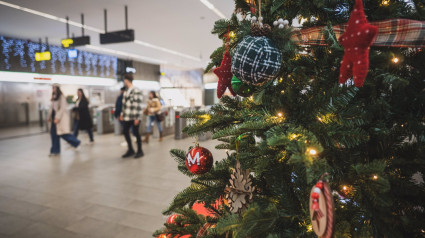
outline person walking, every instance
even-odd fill
[[[52,145],[50,151],[50,156],[60,155],[60,137],[61,137],[75,148],[79,146],[81,142],[74,136],[70,132],[70,117],[67,108],[68,105],[65,98],[60,89],[59,85],[55,84],[52,87],[52,94],[51,105],[48,112],[48,120],[50,124],[51,128],[50,127]]]
[[[127,73],[124,77],[124,83],[126,87],[126,90],[123,96],[122,105],[122,109],[120,117],[120,120],[123,121],[123,130],[124,136],[127,142],[128,150],[122,157],[127,158],[135,155],[134,158],[137,159],[145,155],[144,154],[142,148],[142,142],[141,137],[139,131],[139,127],[141,119],[142,113],[142,95],[140,91],[133,84],[133,76]],[[137,153],[135,153],[130,136],[130,127],[133,126],[133,132],[137,139]]]
[[[115,109],[114,114],[115,118],[119,120],[121,114],[122,108],[122,106],[123,96],[126,89],[127,88],[123,87],[120,90],[120,95],[117,97],[115,105]]]
[[[159,141],[162,141],[163,137],[161,122],[159,118],[159,114],[161,110],[161,103],[155,91],[151,91],[149,94],[149,100],[147,104],[147,108],[145,109],[145,113],[148,117],[148,121],[149,121],[147,129],[147,134],[146,132],[144,142],[149,143],[149,139],[150,135],[152,132],[152,124],[156,121],[160,136]]]
[[[88,105],[89,105],[89,102],[85,95],[83,90],[81,88],[77,90],[78,98],[75,104],[74,113],[75,114],[74,119],[74,126],[73,135],[78,138],[79,130],[86,130],[88,134],[90,139],[90,143],[94,143],[93,134],[92,130],[93,124]]]

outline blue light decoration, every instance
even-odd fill
[[[1,37],[0,40],[2,41],[1,45],[3,49],[2,50],[2,55],[4,59],[5,69],[8,70],[11,68],[10,57],[10,52],[13,50],[11,49],[14,44],[13,40],[7,39],[6,39],[3,37]]]
[[[43,70],[47,68],[46,63],[46,61],[40,61],[39,64],[40,69]],[[48,46],[44,44],[41,44],[41,48],[40,46],[41,50],[39,51],[43,52],[47,50]],[[50,62],[54,64],[55,61]],[[51,72],[54,73],[56,72]],[[35,57],[34,58],[35,60]]]
[[[117,62],[117,58],[113,56],[101,55],[85,51],[78,51],[74,49],[65,49],[58,46],[42,44],[30,41],[16,39],[0,36],[0,71],[29,72],[48,74],[59,74],[81,76],[87,76],[113,78],[116,78]],[[51,52],[51,60],[35,62],[35,52],[42,52],[48,50]]]
[[[29,42],[27,45],[27,59],[29,56],[30,61],[30,65],[31,69],[28,71],[32,72],[36,72],[36,68],[35,53],[40,50],[40,44],[35,43],[33,42]],[[33,59],[35,60],[32,60]]]
[[[13,56],[19,56],[20,58],[20,63],[21,67],[27,67],[27,63],[25,59],[25,44],[26,42],[22,40],[17,40],[15,45],[14,52]]]
[[[66,52],[68,53],[68,58],[70,59],[74,59],[78,57],[78,50],[74,49],[70,49]]]

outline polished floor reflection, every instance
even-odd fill
[[[83,142],[89,139],[82,134],[83,145],[76,151],[68,147],[64,141],[61,142],[62,152],[60,157],[48,157],[50,139],[47,134],[0,141],[0,238],[6,237],[23,238],[58,238],[91,237],[112,238],[152,237],[152,232],[163,225],[165,218],[161,213],[175,195],[189,184],[191,180],[177,171],[176,162],[168,155],[171,148],[187,149],[193,142],[192,138],[176,141],[172,136],[166,137],[161,144],[153,139],[149,145],[144,144],[145,157],[138,160],[119,158],[126,150],[119,145],[123,140],[122,136],[107,135],[97,136],[94,146]],[[222,158],[226,153],[213,149],[216,142],[208,141],[200,144],[212,151],[215,158]]]

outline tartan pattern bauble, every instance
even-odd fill
[[[231,70],[234,76],[235,76],[244,82],[253,85],[260,86],[273,79],[277,76],[281,66],[282,56],[279,50],[272,44],[271,40],[266,37],[257,37],[247,36],[237,45],[233,52]]]

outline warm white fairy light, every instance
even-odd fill
[[[392,60],[393,63],[397,64],[399,62],[399,58],[398,57],[394,57]]]

